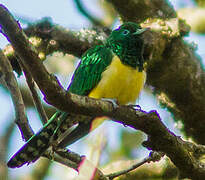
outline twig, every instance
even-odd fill
[[[104,176],[107,177],[111,180],[119,176],[126,174],[135,169],[146,163],[155,162],[160,160],[164,155],[163,153],[153,152],[151,152],[148,157],[144,158],[142,161],[135,164],[130,167],[130,168],[117,172],[106,175]]]
[[[49,149],[44,153],[43,157],[44,156],[50,159],[60,163],[70,168],[72,168],[76,170],[77,170],[79,164],[75,162],[74,162],[71,160],[67,158],[64,158],[66,157],[64,156],[69,157],[69,153],[68,155],[64,155],[62,158],[62,154],[57,153],[52,150],[53,149]],[[65,151],[64,153],[66,153]]]
[[[39,115],[40,115],[40,118],[43,124],[45,124],[46,123],[48,119],[45,111],[42,105],[41,100],[37,92],[36,86],[30,73],[25,66],[24,67],[22,63],[22,65],[23,69],[26,79],[28,86],[32,95],[33,96],[31,96],[34,102],[34,103]]]
[[[94,179],[107,180],[103,173],[96,167],[95,168],[93,164],[91,163],[93,162],[88,161],[85,156],[81,156],[78,154],[67,149],[56,149],[54,150],[56,154],[60,155],[61,158],[57,159],[53,159],[59,161],[63,164],[74,169],[78,172],[79,172],[79,168],[82,166],[80,165],[86,161],[87,164],[95,169],[95,178],[92,179]]]
[[[73,152],[69,150],[64,149],[52,150],[50,149],[46,151],[47,152],[43,154],[47,156],[45,157],[49,157],[49,159],[54,158],[52,159],[70,168],[72,168],[78,172],[79,170],[80,165],[86,161],[89,165],[93,167],[93,166],[92,162],[88,161],[85,157],[86,156],[81,156],[76,153]],[[103,173],[102,174],[101,170],[96,167],[94,167],[95,169],[95,177],[93,179],[107,180]]]
[[[88,10],[87,12],[86,10],[81,1],[82,0],[74,0],[74,4],[75,3],[77,8],[82,15],[83,15],[95,25],[98,26],[104,27],[103,23],[99,20],[90,14],[89,14]]]
[[[68,159],[78,164],[80,164],[84,157],[85,156],[80,156],[80,155],[67,149],[55,149],[55,152],[63,157],[63,158]]]
[[[93,23],[93,25],[97,27],[98,28],[96,29],[101,28],[106,35],[109,35],[111,33],[111,29],[107,27],[103,24],[103,21],[98,19],[93,16],[86,10],[81,1],[82,0],[73,0],[76,5],[77,8],[82,15],[83,15],[89,20]]]
[[[15,77],[13,73],[12,68],[8,60],[5,56],[1,50],[0,51],[0,69],[1,75],[4,80],[6,85],[10,92],[14,105],[15,109],[16,119],[15,121],[20,129],[22,138],[28,140],[33,134],[33,132],[30,126],[29,125],[28,120],[26,116],[25,109],[21,93],[18,87],[18,85]]]

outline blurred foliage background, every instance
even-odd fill
[[[84,33],[87,28],[91,29],[96,25],[105,26],[114,28],[120,24],[120,20],[117,14],[110,4],[103,0],[91,0],[87,1],[69,0],[49,1],[29,0],[31,1],[21,0],[16,1],[8,0],[1,0],[1,3],[5,5],[14,15],[23,27],[27,27],[33,23],[45,17],[54,23],[74,31]],[[105,174],[124,169],[134,162],[139,161],[148,155],[148,150],[142,147],[141,143],[146,139],[146,135],[139,131],[136,133],[131,129],[123,127],[119,124],[107,121],[99,128],[83,139],[69,147],[75,152],[86,155],[88,159],[95,160],[96,164],[99,163],[99,166]],[[0,85],[0,110],[1,114],[0,119],[0,176],[0,180],[9,179],[15,180],[20,179],[38,180],[41,179],[50,180],[71,179],[76,177],[79,174],[73,170],[55,162],[51,162],[46,159],[42,158],[35,163],[18,169],[7,169],[5,164],[8,159],[17,149],[21,147],[24,143],[17,128],[14,124],[14,111],[12,102],[10,96],[4,87]],[[191,27],[191,33],[184,39],[195,46],[203,60],[204,55],[205,12],[205,4],[203,0],[183,0],[179,1],[175,0],[170,0],[179,17],[185,20]],[[43,53],[41,58],[44,59],[44,63],[50,72],[54,73],[58,77],[65,88],[68,86],[72,73],[79,59],[71,55],[56,52],[46,57]],[[118,179],[176,179],[177,175],[177,170],[167,158],[165,158],[159,162],[147,164],[136,170],[130,173],[129,177],[122,176]],[[179,122],[174,122],[171,115],[165,107],[161,106],[156,98],[150,89],[145,87],[136,103],[140,105],[142,109],[147,111],[155,109],[158,111],[163,121],[175,134],[186,138],[183,134],[183,124]],[[27,114],[32,128],[36,132],[42,125],[31,99],[23,76],[19,76],[18,81],[26,106]],[[0,47],[4,49],[8,43],[1,33],[0,36]],[[43,103],[49,118],[54,111],[54,108]],[[32,39],[37,43],[38,39]],[[39,95],[42,96],[39,91]]]

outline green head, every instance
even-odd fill
[[[107,40],[107,46],[110,47],[115,54],[118,55],[121,60],[122,63],[130,66],[134,68],[138,67],[139,71],[143,71],[143,64],[144,62],[143,57],[144,43],[142,37],[143,32],[144,32],[148,29],[142,29],[138,24],[131,22],[127,22],[123,24],[119,27],[120,28],[115,29],[110,35]]]

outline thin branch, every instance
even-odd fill
[[[128,173],[133,170],[134,170],[143,165],[146,163],[155,162],[160,160],[164,155],[163,153],[153,152],[151,152],[148,157],[144,158],[142,161],[135,164],[130,167],[130,168],[117,172],[106,175],[105,176],[109,178],[111,180],[122,175],[124,175]]]
[[[103,22],[93,16],[87,11],[86,10],[81,1],[82,0],[73,0],[73,1],[75,4],[79,12],[94,24],[94,25],[104,27],[103,23],[101,23]]]
[[[23,139],[29,139],[33,134],[33,132],[30,126],[29,125],[28,120],[26,116],[25,109],[21,93],[18,87],[17,81],[13,73],[12,68],[8,60],[1,50],[0,51],[0,69],[1,75],[10,92],[14,104],[16,117],[15,123],[16,122],[21,132],[21,135]]]
[[[21,86],[19,87],[23,98],[24,103],[26,108],[35,108],[35,106],[32,96],[31,98],[31,94],[28,88],[25,88],[25,86]],[[47,117],[51,117],[56,111],[56,108],[52,106],[49,106],[45,103],[42,104],[45,110],[47,115],[49,116]]]
[[[72,168],[76,170],[77,170],[78,166],[79,165],[75,162],[74,162],[68,158],[64,158],[65,154],[63,157],[62,154],[57,153],[50,149],[48,149],[44,154],[43,156],[49,158],[51,160],[53,160],[60,163],[61,164],[62,164],[70,168]],[[69,155],[67,155],[65,156],[69,157]]]
[[[45,111],[42,105],[41,100],[37,92],[36,86],[34,81],[30,73],[26,68],[26,67],[23,66],[23,65],[22,63],[23,71],[24,71],[24,75],[25,75],[28,86],[32,95],[33,96],[31,96],[34,102],[34,103],[39,115],[42,122],[44,124],[46,123],[48,119]]]
[[[63,157],[63,158],[68,159],[76,163],[77,163],[78,166],[82,161],[84,157],[85,158],[84,156],[80,156],[80,155],[67,149],[55,149],[55,152]]]
[[[79,12],[89,20],[92,22],[95,27],[95,28],[103,30],[103,32],[107,35],[109,35],[111,33],[111,29],[107,27],[104,25],[102,20],[96,18],[89,13],[83,5],[81,0],[73,0],[76,5],[77,8]]]
[[[44,155],[46,157],[62,164],[70,168],[72,168],[77,171],[79,171],[79,169],[80,165],[86,161],[89,165],[93,167],[93,164],[84,157],[86,156],[82,156],[78,155],[78,154],[66,149],[62,149],[54,150],[48,149]],[[101,170],[96,167],[95,168],[95,178],[93,179],[107,180],[106,178],[101,171]]]

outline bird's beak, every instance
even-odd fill
[[[144,29],[139,29],[134,33],[132,34],[136,35],[141,34],[145,32],[151,28],[142,28]]]

